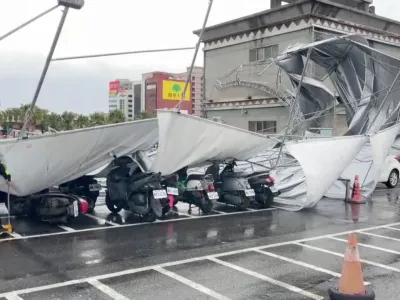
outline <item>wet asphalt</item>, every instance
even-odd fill
[[[53,226],[23,218],[12,218],[15,236],[3,236],[0,240],[0,299],[149,299],[153,300],[164,299],[328,299],[327,289],[336,285],[341,272],[348,231],[361,230],[357,234],[365,281],[369,282],[377,295],[376,299],[400,299],[399,285],[400,279],[400,189],[388,190],[380,187],[375,192],[371,200],[357,209],[340,200],[322,199],[314,209],[298,212],[289,212],[276,209],[240,211],[233,207],[216,204],[212,216],[202,216],[195,207],[189,216],[187,204],[178,204],[176,210],[164,220],[149,224],[142,223],[139,219],[125,212],[118,215],[110,215],[101,198],[92,216],[80,216],[65,227]],[[5,209],[1,207],[0,214],[4,217]]]

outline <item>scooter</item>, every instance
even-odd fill
[[[113,163],[114,167],[107,175],[107,188],[105,201],[108,208],[111,212],[116,213],[124,209],[138,215],[146,222],[153,222],[158,218],[162,218],[169,210],[169,205],[166,190],[162,188],[161,182],[162,178],[160,173],[147,173],[148,167],[145,162],[147,158],[145,153],[139,151],[134,154],[124,156],[114,159]]]
[[[88,202],[89,206],[88,213],[92,213],[95,207],[97,199],[102,188],[101,184],[100,184],[91,176],[86,176],[86,175],[77,179],[61,184],[58,188],[61,193],[70,194],[76,195],[84,199]]]
[[[187,175],[188,166],[180,170],[176,173],[175,186],[179,192],[176,194],[176,189],[170,188],[170,193],[167,186],[167,192],[170,196],[174,193],[175,204],[179,201],[184,202],[189,204],[189,208],[188,213],[191,214],[192,212],[192,205],[197,206],[204,214],[208,214],[212,211],[213,207],[213,201],[219,199],[219,196],[215,189],[214,185],[214,181],[212,175],[195,174],[191,174]]]
[[[206,169],[206,174],[212,174],[216,178],[215,185],[220,196],[218,202],[233,205],[243,210],[247,209],[250,204],[255,198],[255,191],[251,187],[247,179],[242,172],[234,172],[234,168],[236,164],[235,160],[231,160],[224,163],[225,165],[221,173],[219,173],[219,169],[220,163],[215,160],[212,165]]]
[[[255,172],[247,176],[248,181],[251,187],[255,192],[255,199],[258,205],[262,208],[269,208],[272,204],[275,196],[279,195],[279,191],[274,188],[275,179],[268,174],[270,173],[262,172]]]
[[[38,218],[43,221],[53,224],[64,224],[69,223],[70,219],[78,217],[79,215],[87,213],[89,209],[89,205],[87,200],[74,194],[65,194],[57,192],[49,192],[49,190],[44,190],[42,192],[25,197],[21,197],[11,196],[10,206],[9,208],[6,201],[6,206],[11,215],[27,215],[34,219]]]

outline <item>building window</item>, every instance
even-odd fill
[[[248,126],[249,124],[249,131],[256,132],[264,134],[275,134],[276,132],[277,121],[249,121]]]
[[[250,49],[249,54],[249,58],[250,62],[262,61],[267,59],[273,56],[278,54],[279,50],[279,49],[278,45],[271,45],[269,46],[252,49]]]
[[[128,114],[128,118],[132,118],[132,114]]]
[[[195,81],[195,77],[193,75],[192,80],[193,81]]]
[[[121,99],[119,102],[119,108],[120,110],[124,110],[125,106],[125,100]]]

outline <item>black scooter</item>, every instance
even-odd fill
[[[255,192],[255,199],[258,205],[262,208],[268,208],[272,206],[274,199],[274,197],[279,195],[279,191],[271,191],[274,185],[275,179],[268,174],[270,173],[262,172],[256,172],[247,176],[248,181],[251,187]]]
[[[139,152],[132,155],[128,155],[117,158],[113,161],[114,168],[108,173],[107,178],[106,205],[111,212],[116,213],[124,209],[138,215],[146,222],[153,222],[158,218],[162,218],[169,210],[169,204],[166,191],[161,184],[162,179],[160,173],[150,173],[146,172],[147,168],[143,162],[145,154]]]

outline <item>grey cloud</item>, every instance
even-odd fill
[[[149,66],[141,66],[135,65],[122,67],[118,67],[99,61],[89,61],[74,63],[63,61],[51,63],[50,67],[37,103],[38,106],[45,108],[51,111],[60,112],[67,110],[87,114],[96,111],[108,111],[108,82],[115,78],[121,78],[140,79],[141,74],[149,71]],[[14,107],[31,102],[42,69],[46,57],[36,54],[8,53],[1,52],[0,57],[0,99],[2,108]]]

